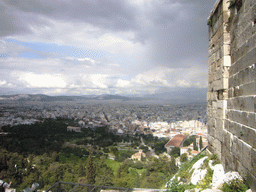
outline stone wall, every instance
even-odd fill
[[[208,106],[207,110],[208,114],[208,118],[209,148],[218,155],[226,171],[232,170],[240,172],[241,176],[248,177],[252,189],[256,190],[256,74],[255,70],[256,56],[256,0],[217,0],[208,20],[209,32],[209,86],[207,98]]]

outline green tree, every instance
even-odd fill
[[[114,181],[115,185],[115,186],[120,187],[129,187],[128,183],[129,179],[129,170],[128,172],[129,167],[127,163],[126,165],[125,161],[123,164],[119,166],[117,173],[117,174]]]
[[[114,154],[116,158],[119,154],[119,152],[117,148],[117,147],[111,147],[111,151],[113,154],[113,156]]]
[[[170,154],[176,157],[180,156],[180,148],[178,147],[174,147],[171,152]]]
[[[202,137],[200,135],[199,145],[200,147],[200,152],[203,148]]]
[[[78,176],[81,177],[85,176],[85,167],[82,161],[80,161],[78,169]]]
[[[96,177],[95,172],[95,170],[92,156],[92,152],[91,150],[89,156],[87,160],[86,171],[86,176],[87,184],[94,184],[95,182],[95,175]]]
[[[174,175],[178,170],[179,169],[177,165],[176,166],[176,161],[174,156],[171,156],[171,164],[170,162],[171,171]]]
[[[112,170],[107,166],[106,162],[106,158],[105,156],[101,156],[94,164],[96,172],[95,184],[97,185],[108,186],[113,186],[113,179],[114,175]]]
[[[193,145],[193,149],[197,151],[198,151],[198,147],[196,142],[196,138],[194,138]]]
[[[185,153],[180,156],[180,161],[183,162],[187,161],[187,153]]]
[[[110,168],[106,167],[108,166],[105,166],[101,167],[101,168],[97,174],[95,179],[96,183],[95,183],[96,185],[109,186],[113,186],[113,177],[114,177],[113,173]]]

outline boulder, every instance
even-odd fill
[[[223,166],[220,164],[216,164],[218,165],[213,166],[213,171],[212,184],[211,184],[213,188],[217,188],[219,185],[223,183],[224,176],[225,174]]]

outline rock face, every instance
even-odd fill
[[[205,175],[206,175],[207,171],[206,169],[200,170],[202,169],[198,169],[194,171],[191,179],[191,183],[194,185],[195,185],[200,181],[203,179],[204,179]]]
[[[208,189],[206,189],[202,191],[202,188],[187,189],[185,192],[201,192],[199,191],[206,192],[221,192],[220,188],[221,188],[224,183],[230,184],[232,180],[237,180],[237,179],[242,181],[243,179],[239,174],[238,172],[229,172],[225,173],[223,166],[220,164],[213,165],[214,160],[209,160],[208,165],[207,165],[205,161],[208,157],[209,156],[205,156],[197,161],[192,167],[190,170],[186,170],[186,174],[188,172],[193,175],[191,177],[190,183],[194,185],[198,185],[195,187],[200,187],[202,183],[207,184]],[[174,186],[178,184],[179,185],[184,185],[183,181],[179,176],[178,178],[179,172],[167,183],[166,187],[170,187],[171,188],[174,182]],[[209,168],[213,170],[212,181],[211,185],[208,183],[210,178],[210,175],[208,175],[207,172]],[[207,173],[207,176],[206,180],[203,180],[204,179]],[[197,182],[202,181],[202,180],[204,181],[199,183]],[[249,189],[247,192],[251,192]],[[181,176],[184,173],[182,172]]]
[[[212,183],[211,185],[213,189],[215,189],[219,188],[225,183],[231,184],[230,183],[231,181],[236,179],[241,180],[243,179],[239,174],[238,172],[228,172],[225,174],[223,166],[220,164],[218,164],[213,167],[214,173],[213,171]]]
[[[224,170],[223,166],[220,164],[216,164],[218,165],[213,166],[213,172],[212,183],[212,187],[215,188],[216,188],[223,183],[225,173]]]
[[[202,166],[205,160],[205,159],[209,158],[207,157],[208,156],[204,157],[199,160],[193,165],[192,170],[194,169],[194,171],[191,178],[191,182],[194,186],[195,185],[201,180],[204,179],[205,175],[206,175],[207,171],[206,169],[200,169]]]

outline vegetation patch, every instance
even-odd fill
[[[232,180],[230,183],[226,183],[226,182],[222,185],[221,190],[224,192],[234,192],[232,191],[240,192],[244,192],[248,190],[249,188],[249,184],[247,179],[239,180],[241,179],[236,179]]]

